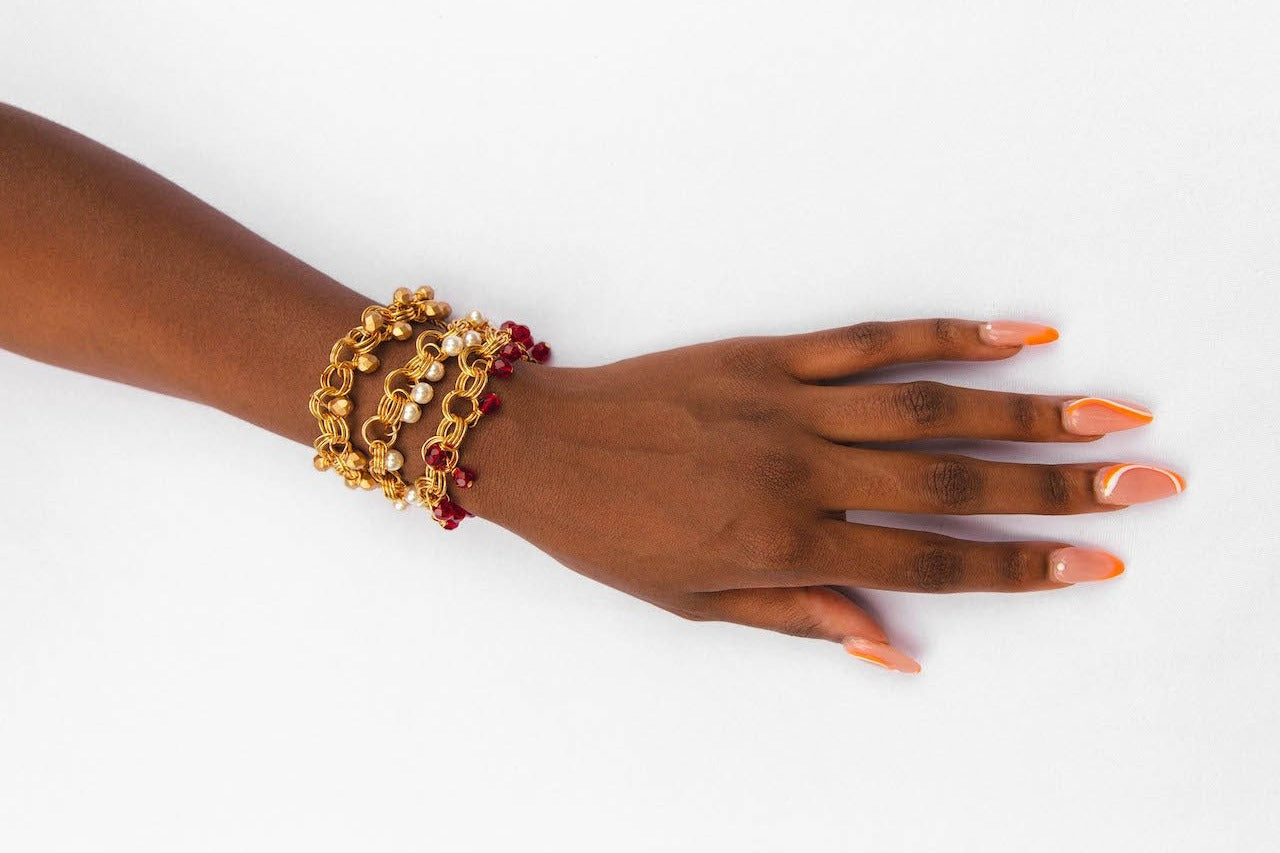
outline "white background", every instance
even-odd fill
[[[1017,597],[875,594],[871,599],[895,638],[925,665],[915,679],[875,670],[829,646],[721,624],[689,624],[566,571],[513,535],[479,522],[451,534],[314,474],[308,450],[216,412],[0,354],[0,447],[0,848],[11,851],[290,850],[1274,850],[1280,838],[1275,490],[1280,246],[1280,11],[1275,3],[620,3],[2,2],[0,18],[0,98],[56,119],[141,160],[326,272],[380,300],[399,284],[433,283],[456,306],[527,318],[564,364],[586,365],[703,339],[917,316],[1008,317],[1053,322],[1064,337],[1009,363],[906,372],[992,388],[1119,395],[1155,408],[1156,424],[1085,447],[985,447],[991,458],[1151,460],[1186,472],[1184,497],[1103,517],[958,519],[932,526],[961,536],[1063,538],[1120,552],[1131,571],[1116,582]]]

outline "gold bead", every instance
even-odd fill
[[[443,318],[448,317],[451,312],[451,308],[448,303],[432,301],[427,303],[424,307],[424,312],[428,318]]]
[[[358,484],[358,478],[344,478],[344,485],[348,488],[353,489],[357,488]]]
[[[345,397],[339,397],[329,402],[329,408],[330,412],[339,417],[345,417],[352,411],[353,405],[350,399]]]
[[[352,450],[347,453],[344,461],[348,467],[359,470],[364,468],[367,462],[366,457],[358,451]]]
[[[313,465],[317,471],[327,471],[331,466],[330,461],[322,455],[316,454],[313,459]]]
[[[358,370],[364,373],[369,373],[377,369],[380,363],[378,358],[371,353],[360,353],[356,360],[356,366]]]
[[[358,484],[361,489],[370,490],[374,487],[374,481],[370,475],[363,475],[358,479]]]
[[[406,287],[401,287],[394,290],[393,300],[398,303],[405,304],[409,303],[414,297],[414,291]]]
[[[412,334],[412,327],[410,323],[402,320],[394,323],[391,328],[392,337],[398,340],[407,340]]]
[[[381,330],[385,322],[383,314],[379,311],[370,311],[363,316],[362,325],[366,332],[373,334]]]
[[[432,288],[428,286],[423,286],[416,289],[416,297],[420,300],[430,300],[434,299],[434,292]]]

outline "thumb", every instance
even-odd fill
[[[862,608],[836,590],[822,586],[789,588],[766,588],[727,590],[706,594],[703,603],[713,618],[798,636],[840,642],[848,653],[860,659],[900,672],[919,673],[920,665],[908,655],[890,644],[881,626]]]

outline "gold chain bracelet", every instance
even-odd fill
[[[373,488],[374,482],[367,472],[367,457],[351,446],[350,430],[345,417],[354,409],[349,395],[353,387],[355,371],[370,373],[378,369],[380,363],[373,350],[388,339],[406,340],[413,334],[412,323],[430,321],[440,327],[452,311],[447,303],[435,301],[432,287],[420,287],[416,291],[405,288],[396,289],[392,303],[386,306],[371,305],[362,312],[361,323],[336,342],[331,350],[329,364],[322,370],[320,387],[309,398],[309,410],[319,423],[320,435],[313,441],[316,453],[312,463],[318,471],[335,470],[349,487]]]
[[[314,463],[317,470],[335,469],[350,487],[379,488],[398,510],[421,503],[444,529],[453,529],[471,513],[448,497],[449,481],[459,488],[471,488],[476,473],[459,465],[459,448],[468,428],[501,404],[497,393],[484,393],[490,376],[510,377],[517,361],[546,362],[551,352],[546,342],[534,343],[528,327],[508,320],[495,329],[478,310],[445,324],[451,308],[445,303],[435,301],[431,287],[413,291],[400,287],[389,306],[369,306],[362,314],[362,323],[334,345],[329,364],[321,374],[321,387],[311,395],[310,409],[321,427]],[[353,448],[346,416],[354,408],[348,396],[354,383],[354,370],[371,373],[380,365],[372,350],[389,338],[407,340],[412,334],[411,321],[432,320],[432,326],[418,334],[414,354],[404,366],[387,372],[376,414],[364,420],[360,431],[368,456]],[[405,456],[394,447],[402,424],[420,420],[423,406],[435,397],[434,385],[445,375],[444,361],[456,356],[460,372],[454,386],[441,400],[441,419],[435,432],[419,450],[427,470],[410,485],[400,475]],[[471,403],[463,415],[453,411],[459,399]]]

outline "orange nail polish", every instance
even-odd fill
[[[1099,435],[1143,426],[1153,421],[1153,414],[1145,408],[1133,403],[1096,397],[1085,397],[1065,402],[1062,407],[1062,423],[1067,432],[1080,435]]]
[[[857,637],[849,637],[844,639],[842,644],[847,653],[857,658],[891,670],[907,673],[920,673],[921,667],[915,660],[900,650],[888,644]]]
[[[1016,321],[992,321],[981,325],[979,329],[980,338],[987,344],[995,346],[1011,346],[1034,345],[1049,343],[1058,339],[1059,335],[1056,329],[1045,325]]]
[[[1180,493],[1185,490],[1186,484],[1185,478],[1175,472],[1154,466],[1138,464],[1119,464],[1100,469],[1096,475],[1094,484],[1096,499],[1101,503],[1113,505],[1129,505],[1166,498]]]
[[[1099,581],[1113,578],[1123,573],[1125,569],[1124,563],[1118,558],[1102,550],[1073,547],[1065,547],[1053,551],[1049,556],[1049,566],[1052,579],[1062,583],[1072,583]]]

